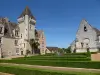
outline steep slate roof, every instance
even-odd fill
[[[97,36],[100,36],[100,30],[99,30],[91,25],[89,24],[93,29],[93,31],[94,29],[97,34]]]
[[[9,21],[5,18],[1,18],[0,16],[0,24],[4,25],[4,31],[6,28],[7,32],[8,33],[4,34],[4,37],[11,38],[15,38],[10,35],[14,35],[13,32],[14,29],[18,28],[18,25],[15,23],[13,23]]]
[[[57,47],[45,47],[50,51],[58,51],[59,48]]]
[[[7,21],[4,17],[0,17],[0,24],[6,24],[7,22]]]
[[[36,30],[35,28],[35,38],[38,39],[40,38],[43,33],[43,30]]]
[[[22,13],[19,17],[20,18],[26,15],[27,15],[35,20],[36,20],[34,16],[32,14],[28,6],[26,6],[26,7]]]
[[[43,32],[43,30],[37,30],[38,36],[39,39],[40,37]]]
[[[18,29],[19,30],[18,24],[14,23],[9,21],[9,22],[10,34],[14,35],[13,31],[14,29]]]
[[[70,45],[75,45],[76,39],[69,45],[72,46]]]
[[[100,31],[96,28],[92,28],[96,31],[98,37],[99,35],[100,37]]]

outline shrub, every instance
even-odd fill
[[[36,60],[37,61],[31,60],[2,60],[1,62],[0,60],[1,64],[3,62],[7,63],[11,63],[24,64],[37,65],[52,66],[56,66],[65,67],[72,67],[85,68],[89,68],[100,69],[100,68],[99,64],[100,66],[100,62],[84,61],[50,61]]]
[[[87,57],[90,57],[91,55],[91,53],[89,49],[87,49]]]
[[[56,54],[54,53],[47,53],[44,55],[41,56],[54,56]]]
[[[5,66],[7,67],[3,66],[0,66],[0,72],[4,72],[17,75],[77,75],[74,73],[64,73],[60,72],[62,73],[58,72],[48,71],[43,70],[29,69],[23,68],[13,67],[9,67]]]
[[[46,61],[90,61],[92,59],[88,58],[36,58],[32,59],[34,58],[30,58],[26,57],[28,58],[19,59],[17,60],[27,60],[27,61],[30,60],[34,60],[32,61],[38,60],[43,61],[41,60]],[[18,59],[14,59],[15,60],[16,60]]]
[[[71,46],[70,46],[66,49],[66,53],[71,53]]]

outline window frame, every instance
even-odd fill
[[[84,32],[87,32],[87,28],[84,24]]]
[[[18,37],[19,33],[19,31],[17,30],[15,30],[15,36]]]
[[[16,48],[16,53],[19,53],[19,48]]]
[[[16,47],[17,45],[18,47],[18,40],[16,40],[14,42]]]
[[[0,45],[2,42],[2,37],[0,37]]]

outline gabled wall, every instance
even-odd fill
[[[96,39],[97,39],[97,35],[96,32],[91,25],[88,24],[88,22],[86,20],[83,20],[81,22],[78,30],[76,34],[76,40],[75,40],[75,45],[72,45],[72,47],[71,47],[72,49],[75,48],[75,46],[76,46],[77,49],[76,49],[76,52],[87,52],[86,48],[87,49],[87,46],[92,49],[90,49],[91,52],[94,52],[97,51],[97,42]],[[84,26],[86,27],[87,31],[84,31]],[[83,48],[81,43],[83,43]],[[88,43],[86,43],[88,41]],[[88,45],[87,45],[88,44]]]

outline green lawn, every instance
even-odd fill
[[[18,60],[0,60],[0,63],[4,62],[7,63],[11,63],[24,64],[37,65],[50,66],[54,66],[67,67],[71,67],[84,68],[89,68],[100,69],[100,62],[84,61],[51,61],[37,60],[20,60],[16,59]]]
[[[85,54],[68,54],[63,56],[59,56],[51,55],[52,56],[47,55],[43,55],[27,57],[15,58],[11,60],[0,60],[0,63],[10,63],[25,64],[36,65],[51,66],[67,67],[83,68],[89,68],[100,69],[100,62],[95,62],[91,61],[90,57],[86,57],[88,56],[84,53]],[[37,69],[28,68],[9,66],[0,66],[0,72],[4,72],[11,73],[17,75],[100,75],[100,73],[93,73],[87,72],[89,73],[85,72],[70,72],[72,71],[67,72],[63,72],[59,71],[60,72],[47,70]]]
[[[86,53],[75,53],[71,54],[67,54],[63,56],[58,56],[54,55],[56,56],[53,55],[49,56],[43,55],[27,57],[15,58],[11,60],[0,60],[0,63],[4,63],[2,62],[6,63],[10,63],[25,64],[36,65],[51,66],[67,67],[71,67],[84,68],[89,68],[100,69],[100,62],[95,62],[91,61],[90,57],[87,57]]]
[[[1,65],[3,66],[0,65],[0,72],[3,72],[17,75],[100,75],[100,73],[86,72],[74,72],[70,71],[64,72],[60,71],[58,72],[59,71],[49,70],[38,69],[32,68],[28,68],[17,66],[18,67],[14,66],[5,66]]]

